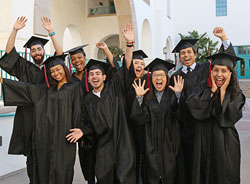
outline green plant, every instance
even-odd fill
[[[108,47],[112,54],[113,54],[117,61],[121,61],[121,59],[123,55],[123,53],[124,53],[122,49],[117,46],[110,46]]]
[[[208,37],[207,33],[199,34],[198,31],[193,30],[192,32],[188,32],[189,35],[182,35],[180,32],[179,35],[181,38],[182,39],[199,39],[195,45],[195,49],[197,50],[198,55],[197,62],[201,63],[206,62],[208,62],[208,59],[205,57],[215,54],[218,50],[216,47],[218,43],[218,41],[214,42]]]

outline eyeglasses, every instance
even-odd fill
[[[167,76],[164,74],[153,74],[152,77],[155,78],[165,78]]]

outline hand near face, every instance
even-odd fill
[[[107,48],[108,48],[106,43],[104,42],[99,42],[96,44],[96,48],[97,46],[98,48],[103,50]]]
[[[221,87],[220,90],[225,91],[226,91],[227,88],[230,82],[232,73],[231,71],[225,82]]]
[[[218,88],[215,82],[213,75],[213,71],[211,71],[211,77],[212,87],[211,88],[212,92],[216,92]]]
[[[26,23],[28,19],[25,19],[27,18],[23,16],[21,17],[22,18],[18,17],[16,22],[15,23],[13,27],[13,29],[17,31],[21,29],[26,26]]]
[[[141,79],[139,79],[139,84],[138,86],[135,80],[134,83],[135,84],[132,84],[135,90],[136,94],[136,96],[144,96],[149,90],[149,88],[148,88],[145,90],[144,88],[146,80],[144,80],[142,86],[141,83]]]
[[[173,86],[169,86],[169,88],[175,92],[181,92],[183,90],[184,84],[184,78],[183,80],[181,75],[180,77],[178,74],[177,79],[177,81],[175,76],[174,78],[174,88]]]
[[[124,27],[122,31],[122,33],[124,37],[126,40],[127,41],[134,41],[134,34],[133,29],[131,25],[132,24],[128,24],[125,26]]]
[[[67,141],[69,141],[71,143],[75,143],[84,135],[82,131],[80,129],[76,128],[75,129],[71,129],[68,131],[72,132],[66,136]]]
[[[217,37],[221,39],[223,41],[227,40],[226,32],[225,32],[224,28],[220,27],[215,27],[213,31],[213,34]]]
[[[51,21],[48,17],[45,17],[41,18],[43,28],[49,32],[49,34],[53,32],[52,23],[51,25]]]

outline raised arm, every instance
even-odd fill
[[[21,16],[23,17],[18,17],[13,27],[13,29],[8,39],[6,47],[6,53],[9,54],[14,47],[15,43],[16,36],[18,31],[24,27],[25,27],[27,21],[26,17]]]
[[[51,21],[48,17],[44,17],[42,18],[41,19],[43,28],[48,31],[48,33],[50,36],[54,47],[56,51],[56,55],[62,55],[63,53],[63,51],[57,39],[56,40],[56,35],[52,27],[52,25]]]
[[[124,37],[126,41],[126,45],[125,58],[127,68],[129,69],[132,61],[133,56],[133,52],[134,36],[133,28],[132,28],[131,24],[127,24],[123,29],[122,32]]]
[[[103,50],[108,60],[112,66],[112,67],[116,67],[115,66],[113,58],[113,55],[109,49],[105,42],[99,42],[96,44],[96,48],[97,47],[102,50]]]

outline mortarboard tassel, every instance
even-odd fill
[[[85,69],[85,81],[86,91],[89,92],[89,90],[87,78],[87,69]]]
[[[149,68],[147,70],[147,87],[149,90],[150,92],[150,81]]]
[[[70,75],[72,75],[72,68],[70,60],[70,55],[68,55],[68,62],[70,70]]]
[[[211,87],[210,88],[212,87],[211,74],[211,61],[210,59],[209,70],[209,74],[207,82],[207,87]]]
[[[27,46],[25,46],[25,52],[24,59],[27,60]]]
[[[46,66],[44,64],[44,74],[47,86],[49,89],[50,86],[48,82],[47,74],[46,70]]]
[[[176,50],[174,54],[175,56],[175,65],[174,70],[176,70],[177,63],[177,59]]]

